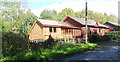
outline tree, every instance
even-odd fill
[[[53,10],[46,9],[41,12],[40,17],[42,19],[55,20],[59,21],[63,21],[63,18],[64,20],[66,16],[74,16],[74,11],[73,10],[69,8],[66,8],[61,11],[62,12],[57,13],[57,11]]]
[[[117,22],[116,19],[117,21],[117,17],[113,15],[107,15],[106,13],[94,12],[90,10],[88,10],[88,19],[94,20],[100,22],[102,24],[103,24],[107,21]],[[85,10],[81,10],[83,11],[75,12],[75,17],[84,18],[85,18]]]
[[[74,16],[74,11],[73,10],[69,8],[66,8],[64,9],[60,12],[58,14],[58,20],[63,21],[64,20],[66,16]]]
[[[69,8],[66,8],[62,10],[59,14],[62,16],[73,16],[74,14],[73,15],[74,11],[73,10]]]
[[[53,10],[46,9],[42,11],[40,15],[40,18],[43,19],[53,20],[57,17],[54,16],[57,16],[57,11]]]
[[[62,12],[57,13],[57,11],[53,10],[46,10],[46,9],[42,11],[41,15],[40,13],[41,17],[39,18],[44,19],[53,20],[62,21],[67,17],[65,16],[69,16],[81,18],[85,18],[85,10],[84,9],[81,11],[75,12],[71,9],[70,8],[66,8],[61,11]],[[107,21],[117,22],[117,17],[113,15],[107,15],[106,13],[94,12],[90,10],[88,10],[88,19],[94,20],[100,22],[102,24],[103,24]]]
[[[23,34],[28,35],[28,32],[36,19],[37,19],[37,16],[36,16],[32,13],[30,9],[28,11],[27,9],[24,19],[24,23],[23,23],[21,27],[20,25],[19,32],[21,33],[25,33]]]
[[[81,10],[83,11],[75,12],[75,17],[84,18],[85,18],[85,10]]]
[[[9,28],[11,29],[8,31],[15,31],[13,32],[17,31],[17,27],[18,28],[20,24],[18,20],[19,19],[21,18],[19,18],[21,13],[22,15],[24,11],[20,9],[20,2],[11,2],[1,1],[0,4],[1,2],[0,6],[2,7],[0,11],[1,11],[1,15],[2,19],[1,22],[2,20],[4,24],[4,22],[8,24],[5,24],[8,25],[8,29]],[[5,25],[4,26],[3,28],[5,28]],[[22,21],[24,20],[19,20]],[[6,28],[7,28],[7,27],[6,27]]]
[[[25,7],[23,7],[21,2],[11,2],[1,1],[0,4],[1,8],[2,7],[0,11],[2,12],[0,12],[1,20],[0,21],[2,21],[2,24],[1,24],[3,28],[1,29],[4,31],[10,31],[16,33],[21,33],[21,29],[23,32],[23,30],[27,32],[24,33],[27,33],[28,29],[26,30],[20,27],[24,26],[24,28],[29,26],[30,29],[30,27],[37,17],[29,10],[26,10]]]
[[[12,2],[0,1],[0,8],[1,6],[0,11],[0,24],[2,27],[2,29],[0,31],[2,31],[2,35],[3,41],[2,39],[3,44],[2,42],[3,46],[2,44],[3,50],[3,56],[12,56],[20,53],[21,52],[25,51],[27,49],[28,45],[28,38],[24,37],[28,34],[28,32],[33,23],[37,18],[38,17],[34,15],[31,11],[32,10],[26,10],[24,6],[23,8],[21,2]]]

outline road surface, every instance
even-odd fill
[[[66,58],[63,59],[57,62],[63,62],[63,61],[67,62],[71,61],[70,62],[78,60],[78,61],[81,60],[120,60],[120,42],[113,42],[115,43],[104,44],[100,46],[102,47],[99,47],[92,51],[88,51],[84,53],[82,53],[78,55]]]

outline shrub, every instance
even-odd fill
[[[1,59],[0,62],[6,62],[4,61],[14,60],[12,57],[5,57]]]
[[[22,34],[20,34],[9,32],[5,33],[7,32],[3,32],[2,35],[2,42],[3,40],[2,45],[3,43],[2,48],[3,52],[2,50],[3,56],[12,56],[17,54],[27,49],[28,46],[26,45],[28,44],[27,39],[24,38]]]
[[[120,31],[110,31],[112,32],[107,32],[104,34],[109,36],[111,40],[115,40],[120,38]]]
[[[88,40],[91,42],[89,43],[94,43],[99,41],[100,36],[97,34],[92,34],[92,35],[88,37]]]
[[[106,32],[105,35],[120,35],[120,31],[109,31],[111,32]]]
[[[101,36],[99,39],[99,41],[109,41],[110,39],[109,35],[103,35],[105,36]]]

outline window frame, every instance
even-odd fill
[[[57,31],[56,27],[49,27],[49,32],[52,33],[56,33]]]
[[[103,30],[101,29],[99,29],[99,32],[103,32]]]
[[[56,27],[53,27],[54,34],[55,33],[57,32]]]
[[[49,27],[49,32],[52,33],[52,27]]]

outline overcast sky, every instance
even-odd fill
[[[80,11],[85,8],[85,0],[29,0],[26,5],[27,5],[27,7],[31,9],[33,13],[39,17],[41,11],[43,11],[45,9],[51,9],[52,10],[53,9],[57,11],[58,12],[59,12],[63,9],[66,8],[70,8],[74,10],[75,11]],[[109,16],[111,14],[117,16],[118,18],[118,1],[120,0],[87,0],[88,2],[88,9],[94,11],[94,12],[98,12],[107,13]]]

